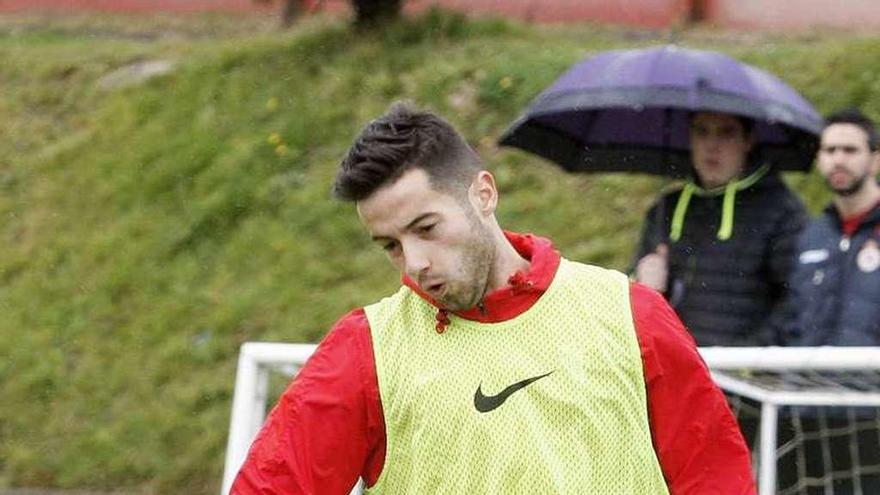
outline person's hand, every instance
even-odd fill
[[[668,280],[668,248],[666,244],[659,244],[653,253],[646,255],[638,261],[636,268],[636,277],[637,281],[662,293],[666,292]]]

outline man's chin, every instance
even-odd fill
[[[859,192],[862,186],[863,182],[857,182],[844,185],[836,185],[829,183],[828,185],[831,190],[837,195],[843,197],[847,197],[852,196]]]

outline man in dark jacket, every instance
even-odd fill
[[[788,325],[790,342],[797,345],[880,346],[880,186],[877,181],[880,164],[877,134],[873,122],[859,112],[850,110],[830,115],[822,135],[817,165],[819,171],[834,194],[833,200],[821,216],[810,223],[798,240],[796,265],[791,278],[791,308],[793,316]]]
[[[798,239],[795,266],[791,277],[788,307],[790,316],[786,324],[787,343],[793,345],[818,346],[880,346],[880,186],[877,181],[880,164],[877,133],[873,122],[858,111],[848,110],[830,115],[826,120],[817,159],[817,168],[834,195],[832,202],[821,215],[809,224]],[[796,454],[780,460],[780,481],[785,487],[786,477],[803,467],[806,471],[805,476],[820,479],[834,471],[834,493],[880,493],[880,476],[862,468],[880,464],[880,446],[877,435],[878,410],[870,408],[847,410],[838,407],[818,409],[795,408],[791,413],[797,421],[786,418],[781,430],[784,443],[789,437],[800,438],[820,435],[831,451],[824,451],[818,442],[799,444]],[[797,456],[807,460],[795,466]],[[858,462],[851,461],[856,453]]]
[[[753,158],[752,121],[728,114],[699,112],[692,115],[690,136],[691,154],[695,175],[682,189],[663,196],[647,214],[634,263],[636,280],[663,293],[700,345],[748,346],[774,344],[780,340],[786,280],[789,274],[795,239],[807,218],[802,204],[768,165]]]

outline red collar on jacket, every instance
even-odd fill
[[[858,229],[863,221],[876,210],[880,208],[880,200],[870,208],[860,213],[855,214],[845,218],[840,218],[842,233],[847,236],[852,236]]]
[[[554,249],[550,240],[530,234],[521,234],[505,231],[505,236],[518,253],[531,262],[527,272],[518,271],[509,277],[507,286],[496,289],[485,296],[482,305],[463,311],[453,313],[465,319],[487,323],[499,322],[512,319],[530,308],[546,290],[552,281],[560,262],[560,253]],[[408,276],[403,275],[402,282],[424,299],[439,309],[437,316],[437,332],[442,333],[449,322],[447,310],[425,293]]]

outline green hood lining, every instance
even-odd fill
[[[752,173],[744,178],[731,181],[725,185],[710,189],[701,188],[691,179],[685,184],[676,204],[670,228],[670,240],[677,241],[681,238],[685,217],[690,200],[693,195],[708,197],[724,195],[721,224],[717,233],[717,238],[722,241],[726,241],[732,236],[734,221],[735,199],[737,191],[743,190],[753,185],[767,174],[770,169],[769,164],[764,164]]]

